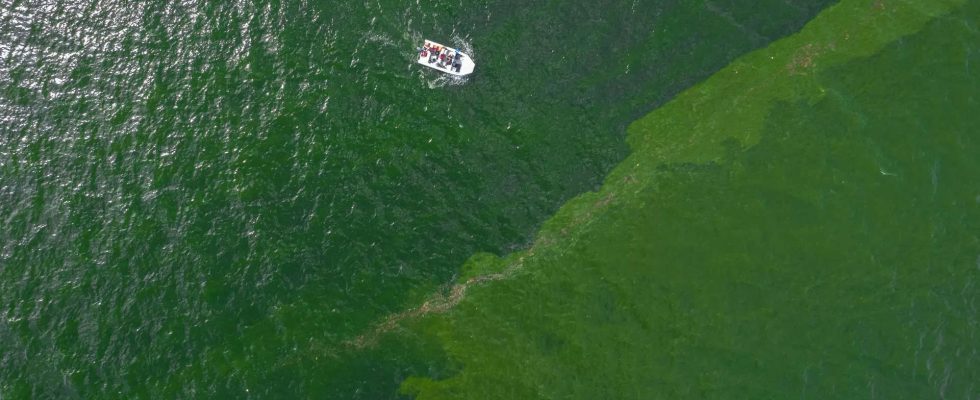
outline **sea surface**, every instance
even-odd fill
[[[795,32],[835,1],[515,1],[254,1],[0,0],[0,398],[396,398],[413,394],[400,388],[409,377],[448,379],[473,362],[431,335],[406,329],[365,346],[358,343],[386,320],[453,288],[467,259],[481,251],[503,256],[529,248],[543,222],[572,197],[598,188],[611,169],[627,157],[626,126],[742,56]],[[448,79],[412,63],[423,38],[459,47],[476,59],[477,72],[467,79]],[[903,160],[881,152],[881,174],[913,171]],[[958,164],[930,157],[934,187]],[[827,298],[859,301],[875,290],[815,292]],[[666,245],[703,231],[643,234]],[[975,55],[975,34],[948,45]],[[968,308],[949,289],[933,301]],[[545,348],[559,348],[564,339],[545,332],[540,340]],[[573,299],[583,291],[570,284],[550,293]],[[520,348],[504,341],[495,349],[520,360]],[[942,325],[919,340],[943,343]],[[552,322],[531,313],[523,324],[542,327]],[[975,14],[957,19],[965,26],[976,31]],[[765,146],[744,157],[765,159]],[[707,194],[719,200],[731,194],[719,190]],[[965,233],[960,249],[973,249]],[[657,222],[638,212],[637,221]],[[674,307],[654,302],[641,307]]]
[[[631,154],[608,175],[601,188],[570,200],[544,224],[531,248],[502,257],[477,256],[466,265],[469,273],[440,304],[453,304],[448,311],[435,306],[401,319],[397,325],[440,343],[457,368],[449,374],[421,374],[406,380],[400,390],[419,399],[609,398],[624,399],[975,399],[980,393],[980,287],[980,101],[980,28],[980,2],[844,0],[815,17],[801,32],[745,56],[628,127]]]

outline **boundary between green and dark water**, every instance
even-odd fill
[[[629,156],[611,171],[598,191],[585,193],[570,200],[552,217],[544,223],[531,247],[501,258],[487,253],[476,254],[464,264],[461,277],[449,290],[432,295],[422,305],[388,317],[374,328],[348,343],[352,348],[371,347],[380,337],[405,323],[428,315],[446,312],[465,299],[467,290],[475,286],[511,277],[522,272],[525,264],[533,258],[558,256],[587,231],[611,207],[638,206],[649,200],[638,195],[655,182],[657,166],[674,163],[702,163],[723,160],[727,152],[753,146],[760,139],[765,118],[777,103],[790,101],[816,103],[827,93],[816,78],[818,73],[877,53],[890,43],[919,31],[929,22],[965,4],[963,0],[912,1],[908,0],[844,0],[821,13],[798,33],[741,57],[703,82],[683,92],[670,102],[632,123],[627,130],[627,141],[631,150]]]

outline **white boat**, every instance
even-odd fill
[[[424,46],[419,50],[417,63],[432,68],[451,75],[460,76],[465,76],[471,74],[475,68],[475,64],[470,56],[458,50],[429,40],[425,40]]]

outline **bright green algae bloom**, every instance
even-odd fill
[[[445,379],[411,378],[401,388],[420,399],[541,398],[975,398],[979,392],[977,302],[980,292],[980,137],[980,83],[978,2],[846,0],[820,15],[801,33],[749,55],[631,126],[629,142],[634,152],[608,178],[600,191],[575,198],[547,223],[532,248],[500,260],[481,255],[466,265],[465,295],[447,311],[403,324],[442,341],[459,372]],[[480,272],[500,278],[477,282]]]

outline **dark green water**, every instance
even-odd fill
[[[576,1],[530,3],[514,1],[341,2],[337,1],[0,1],[0,306],[0,397],[6,398],[262,397],[391,398],[407,375],[442,377],[456,373],[459,361],[443,354],[443,344],[406,334],[365,350],[349,350],[343,344],[389,314],[408,308],[455,276],[464,260],[477,251],[507,253],[526,246],[539,224],[571,196],[596,187],[611,167],[625,157],[624,126],[740,56],[795,31],[832,1]],[[448,82],[411,64],[414,48],[424,37],[471,48],[479,70],[467,82]],[[887,171],[916,168],[881,152]],[[939,174],[952,171],[954,162],[926,156]],[[661,234],[665,247],[689,237],[672,230]],[[705,198],[731,196],[721,186]],[[952,294],[938,295],[937,304],[954,301]],[[842,295],[860,299],[865,291]]]

